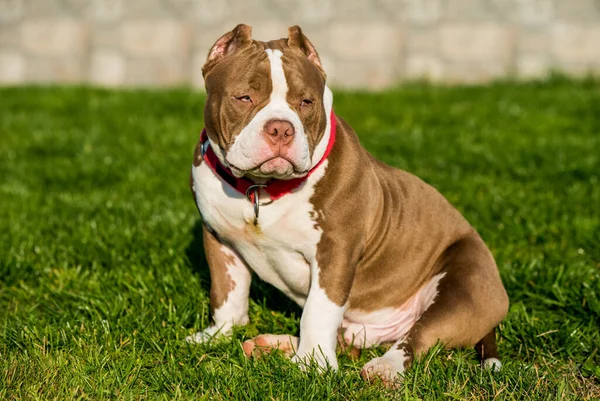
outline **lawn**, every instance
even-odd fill
[[[561,400],[600,398],[600,81],[554,78],[541,82],[520,83],[500,82],[486,86],[446,87],[412,84],[379,93],[335,92],[334,110],[355,128],[364,146],[385,162],[414,173],[440,190],[475,226],[492,249],[511,300],[510,312],[497,333],[504,369],[495,375],[479,368],[474,351],[433,349],[407,372],[402,388],[394,391],[363,383],[358,374],[363,364],[384,349],[367,350],[358,362],[341,355],[339,373],[302,372],[278,353],[258,360],[245,360],[240,342],[259,333],[296,333],[301,311],[274,289],[255,279],[250,310],[251,325],[237,330],[232,341],[200,346],[186,344],[183,338],[209,324],[209,277],[201,245],[200,219],[187,186],[193,149],[202,125],[203,95],[186,89],[159,91],[123,91],[86,88],[0,88],[0,399],[273,399],[277,400],[362,399],[434,399]]]

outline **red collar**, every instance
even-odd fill
[[[209,140],[205,129],[203,129],[200,139],[202,148],[206,149],[203,156],[203,159],[213,172],[220,177],[234,189],[245,196],[252,202],[254,202],[254,192],[250,191],[250,194],[247,194],[248,189],[256,185],[254,182],[244,177],[239,178],[235,177],[231,170],[220,162],[210,145],[204,144]],[[322,158],[305,176],[288,180],[280,180],[274,179],[266,183],[266,186],[261,186],[263,190],[267,193],[272,201],[276,200],[285,195],[290,193],[307,179],[327,158],[334,144],[336,137],[336,118],[332,109],[330,117],[331,124],[329,142]]]

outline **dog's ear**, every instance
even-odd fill
[[[311,62],[317,66],[325,77],[325,72],[317,52],[315,48],[305,35],[302,32],[301,28],[297,25],[288,28],[288,45],[290,48],[300,50]]]
[[[206,61],[202,69],[203,77],[207,74],[210,69],[220,61],[229,55],[230,55],[248,45],[252,42],[251,34],[252,30],[251,26],[243,24],[239,24],[231,31],[227,33],[217,40],[210,50]]]

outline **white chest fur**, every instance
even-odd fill
[[[258,276],[276,287],[303,307],[308,292],[310,280],[310,264],[315,258],[317,245],[321,236],[321,229],[317,227],[313,217],[316,213],[310,201],[316,183],[323,175],[327,165],[326,160],[304,183],[290,193],[268,205],[261,206],[257,225],[254,224],[254,213],[253,206],[244,196],[233,189],[219,177],[204,163],[192,169],[194,189],[198,206],[205,222],[217,233],[224,243],[234,249]]]

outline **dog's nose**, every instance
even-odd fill
[[[265,125],[263,133],[267,142],[274,147],[280,147],[289,146],[292,142],[294,138],[295,132],[294,127],[290,121],[278,119],[269,120]]]

